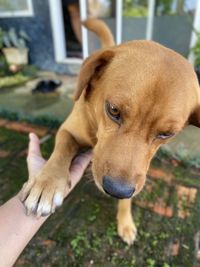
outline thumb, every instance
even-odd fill
[[[43,156],[41,155],[40,146],[40,141],[37,135],[33,133],[30,133],[29,136],[29,143],[28,156],[36,155],[39,156]]]

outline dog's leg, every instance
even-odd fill
[[[37,216],[43,215],[47,215],[54,212],[55,208],[61,205],[63,201],[66,187],[68,182],[71,182],[68,180],[69,174],[69,168],[72,160],[79,148],[78,144],[70,133],[61,126],[56,136],[55,148],[49,160],[38,174],[34,177],[29,177],[28,182],[24,185],[21,196],[21,199],[24,203],[26,207],[28,214],[36,212]]]
[[[131,199],[125,199],[123,200],[119,200],[118,204],[117,221],[117,228],[119,236],[121,237],[123,241],[127,243],[129,245],[133,244],[134,241],[136,237],[137,230],[132,217],[131,210]]]

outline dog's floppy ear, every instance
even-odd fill
[[[86,94],[88,93],[92,79],[98,75],[98,79],[101,75],[104,69],[114,56],[114,51],[110,49],[107,50],[99,51],[95,53],[88,58],[84,61],[80,71],[77,88],[74,94],[74,100],[78,100],[80,96],[84,89],[86,89]]]

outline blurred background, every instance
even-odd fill
[[[193,65],[198,77],[200,77],[200,0],[53,0],[0,0],[0,189],[0,205],[18,191],[27,177],[26,165],[27,135],[31,130],[41,137],[43,155],[48,158],[52,151],[56,130],[70,112],[73,106],[72,96],[77,82],[77,77],[83,60],[100,47],[98,38],[81,26],[81,21],[89,17],[96,17],[105,21],[113,33],[117,44],[131,40],[141,39],[154,40],[180,53]],[[87,182],[82,182],[57,213],[52,216],[31,242],[19,259],[15,266],[72,266],[153,267],[200,267],[200,261],[200,155],[199,128],[188,127],[169,144],[163,147],[156,156],[149,171],[146,187],[134,201],[133,210],[135,221],[138,228],[138,236],[134,246],[128,247],[118,238],[115,221],[116,211],[116,200],[108,199],[93,186],[91,172],[86,174]]]
[[[0,113],[6,116],[12,112],[19,118],[33,121],[48,120],[62,121],[69,113],[73,105],[72,96],[76,83],[81,64],[85,58],[100,47],[98,37],[81,26],[81,21],[89,17],[97,17],[105,21],[113,33],[117,44],[131,40],[141,39],[154,40],[178,52],[188,59],[195,69],[198,76],[200,72],[200,0],[98,0],[56,0],[0,0],[0,86],[1,90],[0,105]],[[188,149],[191,156],[199,154],[198,132],[194,127],[185,131],[170,148],[174,152],[180,149],[184,156]]]
[[[29,63],[33,64],[41,69],[55,71],[59,73],[73,73],[70,64],[80,64],[81,60],[89,55],[94,50],[98,48],[98,44],[94,37],[86,32],[81,26],[81,21],[89,17],[98,17],[104,20],[110,27],[115,37],[117,44],[125,41],[137,39],[152,39],[177,51],[188,58],[192,47],[195,45],[196,37],[192,29],[199,30],[199,20],[198,0],[119,0],[115,1],[111,0],[84,0],[80,1],[60,0],[56,1],[50,0],[14,0],[0,0],[0,24],[4,33],[13,27],[17,32],[22,31],[27,34],[27,39],[23,36],[27,42]],[[8,46],[5,42],[0,46]]]

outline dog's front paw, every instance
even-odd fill
[[[20,199],[24,203],[28,215],[32,213],[36,215],[37,217],[49,215],[54,212],[56,208],[62,205],[64,197],[65,190],[67,185],[67,178],[56,177],[52,174],[50,175],[42,171],[39,176],[38,176],[33,179],[28,180],[24,185],[21,192]]]
[[[118,219],[118,224],[117,226],[118,234],[122,239],[123,241],[129,245],[132,245],[134,242],[136,238],[137,230],[132,218],[124,217],[126,218],[122,218]]]

